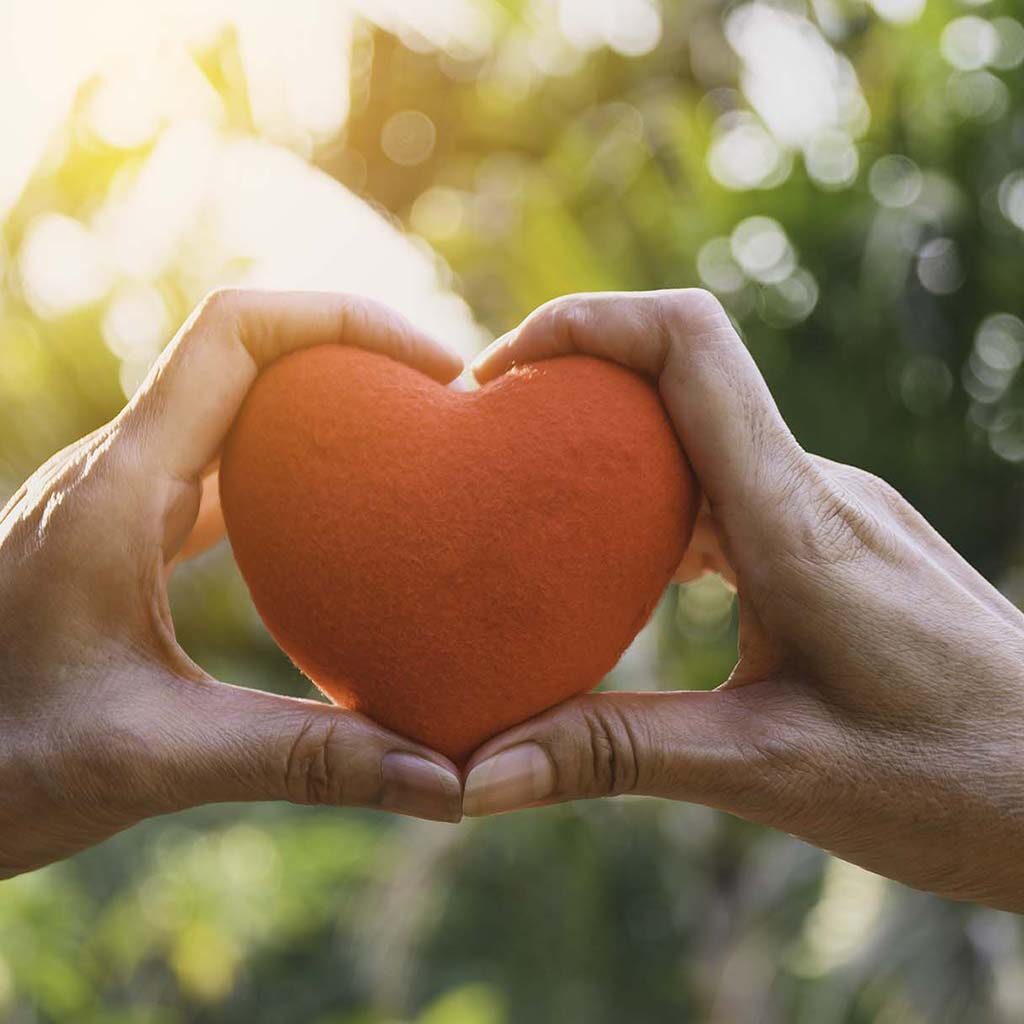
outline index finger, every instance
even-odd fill
[[[785,423],[757,366],[718,300],[700,288],[646,292],[567,296],[541,307],[514,330],[496,342],[473,362],[474,373],[480,382],[490,381],[515,365],[576,352],[612,360],[655,379],[665,407],[715,516],[724,528],[727,540],[751,523],[751,511],[773,537],[785,523],[786,497],[792,490],[795,472],[808,460]]]
[[[337,293],[227,289],[212,293],[195,311],[159,359],[137,393],[118,417],[120,424],[134,434],[148,464],[157,465],[173,478],[194,481],[215,457],[257,373],[275,359],[300,348],[324,344],[354,345],[398,359],[445,384],[461,372],[461,360],[396,312],[366,297]]]

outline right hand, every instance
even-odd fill
[[[489,741],[470,759],[463,810],[475,816],[571,799],[637,793],[703,803],[785,830],[874,871],[945,896],[1024,911],[1024,616],[961,558],[897,492],[871,474],[809,455],[795,442],[752,359],[719,303],[704,291],[569,296],[544,306],[480,357],[474,369],[483,382],[518,364],[577,351],[614,360],[656,378],[665,406],[707,498],[700,559],[684,567],[684,577],[708,568],[722,568],[737,583],[741,620],[738,664],[716,692],[600,693],[577,698]]]
[[[346,294],[217,291],[191,316],[126,408],[111,422],[52,458],[26,482],[0,515],[0,869],[1,879],[76,853],[147,817],[210,802],[264,800],[366,806],[450,822],[460,819],[461,782],[451,761],[340,707],[232,686],[212,679],[176,643],[166,595],[166,577],[181,555],[213,541],[220,523],[215,480],[203,479],[260,369],[291,350],[319,344],[357,344],[405,361],[444,383],[456,376],[462,363],[399,316],[370,301]]]

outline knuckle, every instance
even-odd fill
[[[637,788],[640,766],[638,746],[629,719],[610,706],[604,706],[599,702],[584,701],[580,703],[579,710],[583,726],[581,733],[584,739],[577,767],[577,786],[580,793],[593,796],[610,796],[633,792]]]
[[[337,294],[337,313],[344,326],[357,332],[366,328],[369,323],[378,322],[386,325],[397,333],[400,328],[405,322],[401,314],[371,297],[346,292]]]
[[[284,764],[284,789],[290,802],[301,804],[343,804],[345,800],[344,775],[338,753],[338,720],[334,716],[310,714],[301,723],[287,753]]]
[[[349,293],[339,295],[335,312],[338,336],[350,344],[378,349],[383,347],[389,355],[401,362],[414,363],[419,345],[417,332],[406,318],[398,312],[371,298]]]
[[[883,479],[869,472],[858,470],[858,476],[861,482],[861,486],[867,494],[887,507],[894,510],[902,509],[907,506],[906,500],[898,490]]]
[[[661,302],[670,310],[677,312],[681,311],[690,315],[697,314],[709,317],[721,315],[725,312],[724,307],[718,298],[705,288],[696,288],[674,289],[659,293]]]
[[[238,287],[225,286],[217,288],[209,292],[200,303],[196,312],[197,318],[220,320],[234,316],[249,300],[252,294],[252,290]]]
[[[165,358],[169,364],[187,365],[199,357],[199,352],[212,345],[230,346],[241,342],[259,365],[262,345],[261,301],[268,293],[255,289],[227,286],[213,290],[198,304],[165,353]],[[156,407],[155,414],[159,415],[162,388],[158,385],[147,398]]]
[[[819,561],[832,562],[838,557],[854,555],[867,547],[869,522],[860,503],[852,496],[839,489],[830,489],[819,496],[814,506],[814,517],[805,538],[805,547],[812,557]]]
[[[835,485],[852,493],[873,507],[899,513],[910,511],[912,507],[907,500],[897,489],[882,478],[871,472],[856,466],[839,463],[834,463],[819,457],[812,457],[822,476],[833,481]]]
[[[725,309],[721,302],[713,293],[702,288],[689,288],[685,289],[675,289],[654,293],[656,306],[664,321],[673,326],[683,322],[690,328],[702,332],[727,326],[731,329],[731,322]]]
[[[713,294],[702,289],[682,289],[656,293],[652,317],[653,327],[661,342],[663,369],[673,383],[681,383],[698,369],[717,378],[717,387],[741,395],[745,414],[754,418],[754,423],[762,419],[766,398],[752,385],[756,372],[741,359],[737,359],[737,348],[743,346],[730,318],[721,303]]]
[[[782,498],[785,507],[793,508],[793,513],[786,517],[783,553],[786,560],[830,566],[859,561],[863,556],[879,548],[881,536],[877,519],[855,493],[840,482],[822,473],[812,463],[804,462],[801,471],[791,474],[791,483]]]
[[[263,293],[258,290],[227,286],[210,291],[196,308],[172,346],[173,357],[187,361],[192,358],[193,346],[209,344],[211,338],[218,339],[237,338],[249,347],[249,336],[252,326],[252,321],[258,319],[259,301]],[[242,329],[248,324],[249,330]]]
[[[536,328],[554,333],[570,342],[574,341],[577,331],[585,327],[590,323],[594,298],[586,293],[577,293],[559,297],[544,304],[533,314]]]

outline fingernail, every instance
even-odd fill
[[[380,798],[380,808],[432,820],[455,822],[461,820],[461,787],[457,775],[424,758],[409,753],[393,751],[385,755],[381,763],[382,784]]]
[[[475,373],[477,369],[482,368],[493,356],[496,352],[506,345],[511,342],[516,333],[518,328],[509,331],[491,343],[471,361],[471,370]]]
[[[512,747],[482,762],[470,771],[466,782],[462,809],[467,816],[484,816],[508,812],[542,800],[553,792],[555,781],[553,766],[549,757],[538,744],[530,742]]]

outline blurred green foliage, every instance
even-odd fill
[[[905,24],[888,22],[857,0],[763,7],[820,42],[826,84],[851,108],[811,138],[785,140],[800,124],[758,103],[755,48],[782,45],[774,35],[751,41],[735,18],[753,6],[664,2],[656,40],[573,51],[558,39],[555,5],[501,4],[487,49],[452,56],[362,23],[353,41],[351,111],[344,131],[304,155],[428,242],[443,276],[494,334],[509,328],[542,301],[570,291],[709,285],[724,298],[800,441],[811,450],[873,470],[902,490],[971,561],[1019,602],[1024,596],[1020,469],[1024,456],[1024,387],[1016,374],[1024,353],[1024,73],[1014,55],[1021,11],[1005,0],[969,4],[936,0]],[[0,891],[0,1019],[19,1023],[172,1024],[195,1021],[300,1021],[315,1024],[504,1024],[560,1022],[980,1022],[1024,1020],[1024,962],[1017,919],[916,894],[836,862],[792,840],[699,808],[622,800],[447,827],[345,812],[275,806],[208,808],[143,825],[69,862],[5,883]],[[0,483],[9,491],[50,453],[108,419],[123,401],[119,358],[103,343],[103,299],[51,316],[32,306],[17,259],[32,218],[52,210],[84,221],[144,163],[152,145],[117,147],[88,134],[86,82],[54,153],[43,162],[3,224],[4,283],[0,298]],[[265,635],[224,545],[178,573],[172,598],[181,642],[210,671],[228,680],[306,695],[310,688]],[[608,685],[713,687],[730,671],[736,619],[728,593],[709,579],[670,595]],[[258,134],[230,31],[198,48],[194,60],[225,103],[227,133]],[[391,118],[412,109],[427,117],[436,135],[417,159],[396,159],[381,139]],[[153,283],[175,324],[192,303],[188,282],[171,272]]]

